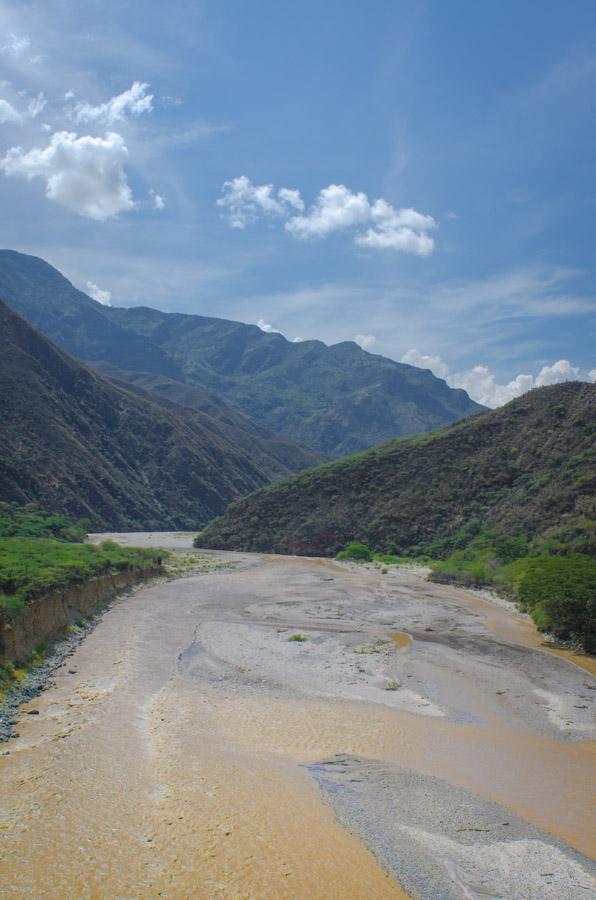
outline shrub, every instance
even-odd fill
[[[348,545],[346,549],[337,554],[337,559],[352,559],[356,561],[370,561],[372,558],[372,553],[366,544],[358,542],[353,542]]]
[[[528,610],[539,628],[552,633],[561,639],[574,639],[580,641],[589,652],[596,650],[596,559],[582,554],[574,554],[567,556],[544,556],[517,560],[506,567],[505,576],[524,608]]]

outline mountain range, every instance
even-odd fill
[[[335,457],[371,447],[390,438],[428,431],[483,410],[464,391],[453,389],[430,372],[369,353],[351,341],[329,346],[315,340],[293,343],[276,333],[266,333],[256,326],[217,318],[164,312],[146,307],[120,308],[104,306],[77,289],[52,266],[38,258],[6,249],[0,252],[0,297],[65,351],[99,370],[152,392],[169,393],[172,400],[191,395],[171,382],[209,391],[240,412],[289,440],[320,455]],[[192,402],[202,403],[195,394]]]
[[[103,377],[61,350],[0,300],[0,430],[3,451],[0,457],[0,499],[23,504],[34,502],[51,511],[86,518],[92,528],[113,530],[181,528],[196,529],[224,510],[229,502],[281,476],[316,462],[320,458],[259,426],[204,391],[190,387],[187,406],[167,399],[167,378],[160,378],[160,388],[149,394],[139,385],[127,386]]]
[[[432,432],[401,440],[392,440],[379,447],[316,467],[271,485],[231,505],[223,516],[210,524],[196,542],[203,547],[311,555],[331,555],[355,540],[383,553],[404,553],[454,535],[474,520],[502,535],[522,534],[527,538],[552,538],[587,551],[590,540],[594,540],[596,479],[596,384],[569,382],[535,389],[503,406]]]

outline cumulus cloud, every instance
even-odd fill
[[[356,235],[355,242],[361,246],[384,249],[394,249],[412,253],[422,256],[430,255],[434,249],[434,240],[426,232],[435,228],[437,223],[431,216],[422,214],[411,208],[396,210],[382,198],[372,204],[370,211],[370,218],[375,225],[362,234]]]
[[[571,380],[578,380],[580,372],[579,367],[573,367],[568,360],[561,359],[550,366],[544,366],[540,372],[536,379],[536,386],[541,386],[559,383]]]
[[[361,348],[366,349],[374,345],[377,341],[376,335],[368,334],[359,334],[355,335],[354,340]]]
[[[12,147],[0,161],[0,170],[7,176],[20,176],[29,179],[42,176],[46,182],[46,196],[72,212],[97,220],[105,220],[135,207],[124,169],[128,156],[128,151],[121,136],[115,133],[107,134],[105,138],[86,136],[78,138],[75,133],[59,132],[53,135],[47,147],[31,149],[28,153],[19,147]]]
[[[268,333],[272,333],[281,334],[281,332],[273,327],[272,325],[268,323],[262,318],[257,322],[257,327],[264,332]]]
[[[245,176],[240,176],[224,183],[222,190],[223,196],[217,200],[217,205],[226,210],[229,225],[234,228],[243,229],[248,225],[257,220],[260,215],[277,216],[287,216],[289,208],[303,209],[304,205],[298,191],[282,188],[276,194],[272,184],[256,186]]]
[[[110,126],[130,115],[138,116],[146,112],[151,112],[153,108],[153,94],[147,94],[148,84],[135,81],[129,89],[105,102],[94,106],[86,102],[77,102],[69,113],[77,122],[98,123]],[[68,92],[65,98],[72,99],[74,92]]]
[[[86,288],[87,288],[87,292],[91,298],[103,305],[107,306],[111,306],[111,291],[100,289],[96,284],[91,281],[87,281]]]
[[[165,208],[165,199],[152,188],[151,188],[149,192],[152,200],[152,205],[153,209],[160,211]]]
[[[0,124],[13,123],[18,124],[22,122],[22,115],[7,101],[0,98]]]
[[[582,380],[579,367],[575,367],[567,360],[561,359],[549,366],[543,366],[538,375],[520,374],[506,384],[499,384],[488,366],[478,365],[460,373],[451,373],[448,365],[438,356],[425,355],[412,348],[403,355],[401,361],[418,367],[431,369],[438,377],[444,378],[451,387],[465,389],[471,398],[482,404],[492,408],[502,405],[533,388],[573,380]],[[596,370],[592,370],[587,376],[596,381]]]
[[[588,376],[589,378],[592,382],[596,382],[596,369],[593,369],[588,372]]]
[[[449,367],[442,361],[441,357],[437,355],[433,356],[420,353],[417,349],[409,349],[402,357],[401,361],[410,365],[425,369],[430,369],[436,375],[442,378],[446,378],[449,373]]]
[[[354,241],[357,245],[377,249],[393,249],[425,256],[434,250],[434,240],[428,233],[438,225],[432,216],[422,214],[411,208],[396,209],[383,198],[371,202],[364,192],[355,193],[344,185],[332,184],[321,190],[307,211],[298,190],[282,188],[276,193],[273,185],[255,186],[245,175],[224,183],[222,191],[224,196],[217,201],[218,205],[227,209],[229,225],[236,228],[244,228],[263,215],[285,218],[285,230],[297,239],[304,240],[323,238],[334,232],[355,229]]]
[[[343,185],[332,184],[322,189],[306,215],[294,216],[286,223],[285,227],[288,232],[301,239],[323,237],[336,230],[341,230],[366,223],[370,218],[370,205],[368,199],[364,193],[354,193]]]

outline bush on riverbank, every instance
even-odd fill
[[[507,594],[517,601],[523,610],[529,612],[539,629],[551,633],[559,639],[579,642],[590,652],[596,651],[595,617],[596,613],[596,559],[586,553],[575,552],[575,545],[556,539],[530,543],[522,534],[503,537],[476,523],[469,524],[449,539],[426,548],[430,552],[445,554],[432,564],[431,580],[471,587],[489,587]]]

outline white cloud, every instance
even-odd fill
[[[588,372],[588,376],[591,381],[596,382],[596,369],[592,369]]]
[[[104,220],[133,209],[135,205],[123,166],[128,159],[128,151],[121,136],[115,133],[107,134],[105,138],[86,136],[78,138],[75,133],[59,132],[53,135],[47,147],[31,149],[28,153],[19,147],[12,147],[0,162],[0,170],[7,176],[21,176],[30,180],[35,177],[43,177],[46,181],[46,196],[75,213],[98,220]]]
[[[27,106],[27,114],[29,118],[36,118],[43,110],[47,106],[47,101],[42,91],[36,97],[30,100]]]
[[[94,283],[90,281],[87,281],[86,288],[90,297],[101,304],[107,306],[111,306],[111,292],[107,290],[102,290]]]
[[[370,219],[371,213],[370,205],[366,194],[360,192],[356,194],[343,185],[332,184],[321,190],[307,214],[290,218],[285,227],[288,232],[300,239],[307,239],[313,237],[323,237],[334,231],[339,230],[366,223]]]
[[[438,225],[431,216],[422,214],[411,208],[397,209],[381,198],[371,203],[364,192],[355,193],[344,185],[332,184],[321,190],[307,212],[300,194],[297,190],[282,188],[276,192],[272,184],[256,186],[245,175],[224,183],[222,190],[224,196],[217,201],[218,205],[227,208],[229,225],[235,228],[244,228],[264,214],[285,218],[285,230],[294,237],[303,240],[325,237],[333,232],[359,228],[354,237],[356,245],[377,249],[392,249],[424,256],[433,252],[434,242],[428,233]]]
[[[257,327],[264,332],[268,333],[272,333],[281,334],[281,332],[273,327],[272,325],[268,323],[262,318],[257,322]]]
[[[45,107],[47,102],[42,91],[37,96],[30,99],[27,104],[25,111],[21,112],[14,107],[11,103],[4,99],[0,99],[0,124],[12,123],[17,124],[21,124],[27,119],[33,119],[37,117]],[[19,92],[19,96],[26,96],[26,92]]]
[[[240,176],[224,183],[222,190],[223,196],[217,200],[217,205],[226,210],[229,225],[234,228],[243,229],[263,214],[271,216],[287,216],[289,208],[302,209],[304,205],[298,191],[282,188],[275,194],[273,185],[269,184],[256,186],[245,176]]]
[[[436,375],[441,378],[445,378],[449,372],[449,367],[442,361],[441,357],[437,355],[433,356],[420,353],[417,349],[410,349],[401,357],[401,362],[409,364],[413,366],[425,369],[429,369]]]
[[[377,341],[376,335],[368,334],[358,334],[354,336],[354,340],[361,348],[365,349],[374,345]]]
[[[471,398],[482,404],[492,408],[502,405],[533,388],[573,380],[582,380],[579,367],[575,367],[567,360],[559,360],[551,366],[543,366],[538,375],[519,374],[507,384],[498,384],[495,376],[487,366],[479,365],[461,373],[450,373],[449,366],[438,356],[425,355],[412,348],[403,355],[401,361],[418,367],[431,369],[437,377],[444,378],[451,387],[465,389]],[[596,381],[596,370],[592,370],[588,375]]]
[[[10,33],[8,37],[7,43],[0,48],[0,53],[9,54],[19,58],[30,46],[30,39],[26,36],[22,36],[20,37],[13,33]]]
[[[282,187],[278,192],[279,199],[288,206],[289,206],[300,211],[304,209],[304,203],[298,190],[285,188]]]
[[[135,81],[129,89],[118,95],[113,97],[107,102],[94,106],[86,102],[79,102],[70,111],[70,115],[78,122],[101,123],[109,126],[125,118],[129,115],[138,116],[146,112],[151,112],[153,108],[153,95],[147,93],[148,84]],[[73,93],[69,91],[66,96],[72,98]]]
[[[394,249],[412,253],[422,256],[430,255],[434,249],[434,241],[426,232],[436,227],[436,223],[432,216],[421,214],[411,208],[396,210],[383,199],[379,199],[371,206],[371,218],[375,226],[370,228],[363,234],[355,236],[355,242],[361,246],[384,249]]]
[[[18,124],[22,122],[22,115],[7,101],[0,98],[0,124],[13,123]]]
[[[494,375],[487,366],[478,365],[467,371],[447,376],[446,380],[451,387],[465,389],[471,398],[484,405],[493,408],[506,403],[536,386],[534,376],[526,374],[520,374],[514,379],[506,384],[498,384]]]
[[[152,199],[152,203],[153,209],[160,211],[164,209],[166,204],[165,199],[152,188],[148,191]]]
[[[580,372],[579,367],[573,367],[568,360],[561,359],[550,366],[544,366],[541,370],[536,379],[536,385],[541,386],[559,383],[566,381],[578,379]]]

